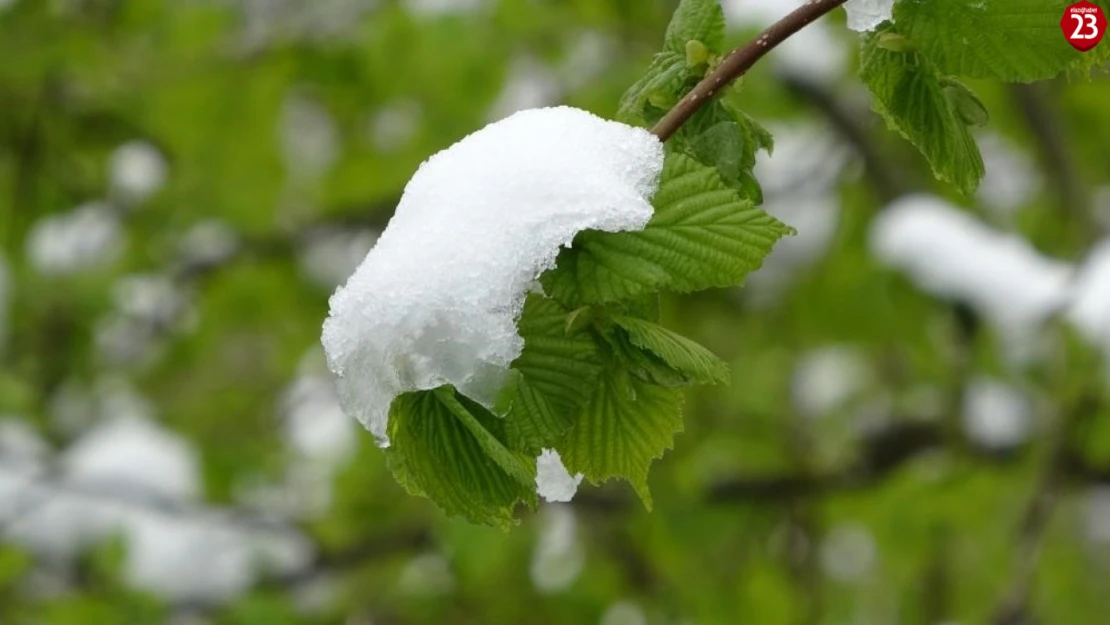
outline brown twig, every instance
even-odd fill
[[[662,141],[666,141],[707,102],[722,88],[743,75],[766,54],[801,29],[846,2],[846,0],[811,0],[769,27],[747,44],[730,52],[716,69],[709,74],[678,102],[650,131]]]

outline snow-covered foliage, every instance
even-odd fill
[[[866,32],[874,29],[883,22],[892,19],[894,0],[848,0],[844,5],[847,16],[847,28],[860,32]]]
[[[490,406],[503,383],[506,370],[523,348],[514,323],[539,274],[552,266],[560,246],[569,244],[581,230],[623,231],[641,229],[653,215],[649,199],[655,189],[663,162],[662,144],[646,131],[601,119],[578,109],[562,107],[521,112],[472,134],[424,163],[408,184],[392,220],[358,271],[332,296],[322,338],[331,368],[338,376],[342,406],[386,444],[387,413],[392,399],[400,393],[451,384],[467,396]]]

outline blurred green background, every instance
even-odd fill
[[[976,84],[993,117],[981,136],[989,174],[977,196],[963,199],[932,180],[927,163],[875,118],[854,72],[857,46],[840,10],[773,54],[745,79],[738,103],[775,133],[779,148],[757,168],[770,211],[799,230],[742,289],[670,299],[665,320],[731,362],[733,383],[689,395],[685,431],[651,473],[655,510],[648,514],[627,487],[582,487],[572,504],[542,505],[509,533],[452,520],[396,486],[370,436],[339,412],[318,341],[329,295],[366,254],[419,162],[473,130],[522,108],[565,103],[611,117],[621,94],[648,65],[676,2],[650,0],[0,0],[0,624],[355,625],[448,623],[753,624],[1110,624],[1110,407],[1103,355],[1054,318],[1018,330],[1031,355],[1013,358],[1013,339],[973,304],[932,296],[883,263],[869,243],[869,227],[887,204],[909,193],[936,193],[997,230],[1019,234],[1046,258],[1078,264],[1110,229],[1110,81],[1099,76],[1017,87]],[[724,3],[736,44],[794,6],[792,2],[730,0]]]

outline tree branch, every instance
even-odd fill
[[[665,142],[708,101],[722,88],[743,75],[766,54],[801,29],[846,2],[846,0],[811,0],[769,27],[747,44],[730,52],[716,69],[711,72],[671,109],[655,126],[651,132]]]

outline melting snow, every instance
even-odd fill
[[[537,493],[545,500],[549,502],[567,502],[571,501],[584,477],[581,473],[571,476],[563,464],[557,451],[545,448],[537,459],[537,475],[536,479]]]
[[[662,145],[650,133],[567,107],[523,111],[486,127],[427,160],[408,183],[393,219],[354,276],[332,296],[322,339],[331,369],[338,375],[343,409],[366,426],[385,446],[388,408],[397,394],[451,384],[472,399],[491,406],[509,364],[519,355],[523,343],[514,326],[524,300],[539,274],[553,265],[560,246],[568,245],[581,230],[623,231],[641,229],[653,214],[649,199],[656,187],[663,160]]]
[[[848,0],[844,6],[847,16],[847,25],[849,29],[859,32],[871,31],[885,21],[892,19],[894,0]]]

